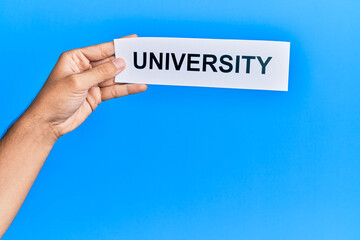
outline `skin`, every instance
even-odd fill
[[[148,88],[146,84],[124,84],[114,83],[114,77],[126,67],[123,59],[115,59],[113,41],[93,46],[71,50],[62,54],[44,85],[30,106],[9,129],[0,141],[0,238],[3,236],[18,212],[55,142],[62,136],[78,127],[96,108],[102,101],[142,92]],[[126,37],[137,37],[135,34]]]

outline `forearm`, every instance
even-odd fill
[[[34,114],[27,111],[17,120],[0,141],[0,238],[5,232],[18,212],[49,153],[56,140],[56,138],[49,125],[44,123]]]

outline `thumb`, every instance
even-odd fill
[[[82,73],[78,74],[77,78],[79,79],[79,82],[83,83],[85,88],[89,88],[102,82],[106,80],[110,79],[114,77],[122,71],[123,71],[126,65],[125,61],[120,58],[118,58],[111,61],[106,62]]]

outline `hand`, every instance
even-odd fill
[[[62,54],[59,59],[43,87],[25,114],[30,114],[31,118],[35,119],[48,126],[54,134],[55,139],[77,128],[96,108],[102,102],[114,98],[142,92],[147,89],[147,85],[143,84],[120,84],[114,82],[114,77],[122,71],[125,67],[125,62],[121,59],[115,59],[114,54],[114,46],[113,42],[108,42],[97,45],[68,51]],[[135,34],[126,37],[137,37]]]
[[[15,217],[54,144],[59,137],[71,131],[80,125],[102,101],[135,93],[144,92],[148,87],[144,84],[120,84],[114,83],[114,77],[126,67],[123,59],[115,59],[113,41],[93,46],[69,51],[62,54],[41,90],[31,105],[25,112],[8,130],[0,141],[0,239]],[[136,35],[131,35],[130,37],[136,37]]]

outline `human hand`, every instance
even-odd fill
[[[68,51],[62,54],[41,90],[33,102],[25,113],[45,125],[49,127],[50,131],[55,139],[75,129],[92,113],[101,102],[114,98],[142,92],[147,89],[147,85],[143,84],[120,84],[114,82],[114,77],[122,71],[125,67],[125,61],[121,59],[115,59],[114,54],[114,46],[113,42],[108,42],[97,45]],[[126,37],[137,37],[135,34]]]
[[[123,59],[115,59],[113,41],[93,46],[71,50],[62,54],[41,90],[27,110],[9,129],[0,141],[0,239],[10,225],[16,215],[50,151],[58,138],[79,126],[102,101],[131,94],[142,92],[148,88],[146,84],[122,84],[114,83],[114,77],[126,67]],[[130,37],[136,37],[136,35],[131,35]]]

